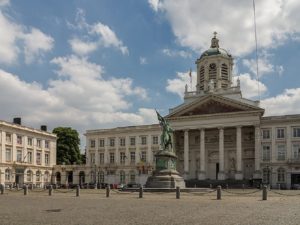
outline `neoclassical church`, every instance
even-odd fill
[[[224,180],[253,181],[268,183],[272,186],[280,185],[287,188],[300,183],[300,115],[288,115],[264,117],[264,109],[259,106],[259,102],[243,98],[239,80],[234,87],[232,80],[233,57],[224,49],[219,46],[219,41],[215,34],[211,41],[211,46],[196,60],[197,74],[197,80],[196,91],[185,90],[183,103],[171,109],[166,117],[174,131],[173,136],[174,149],[178,157],[177,168],[186,181]],[[149,125],[122,127],[107,129],[90,130],[86,131],[87,155],[87,163],[84,167],[64,166],[58,166],[54,169],[60,173],[60,180],[70,179],[70,171],[74,176],[73,182],[81,182],[84,176],[85,182],[106,183],[114,184],[135,183],[144,184],[154,169],[155,153],[159,150],[160,128],[158,124]]]

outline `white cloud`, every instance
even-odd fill
[[[148,0],[148,2],[151,7],[154,11],[158,11],[160,6],[160,0]]]
[[[267,89],[267,88],[263,83],[259,82],[257,82],[257,80],[251,78],[250,74],[241,74],[241,75],[234,77],[234,85],[236,85],[238,77],[240,80],[240,85],[242,93],[244,98],[252,98],[260,96],[258,95],[263,95],[266,93]]]
[[[122,41],[118,39],[114,31],[110,29],[110,27],[99,22],[98,23],[91,26],[90,28],[91,28],[90,32],[94,34],[98,34],[100,38],[100,45],[102,45],[105,47],[114,47],[119,48],[123,55],[124,54],[129,54],[128,49],[127,47],[123,45]]]
[[[6,15],[4,15],[0,10],[0,63],[7,64],[13,64],[17,62],[20,53],[24,54],[26,64],[27,63],[31,63],[37,59],[40,59],[44,53],[50,51],[53,47],[54,42],[53,38],[45,34],[37,28],[31,28],[29,32],[27,32],[28,28],[22,25],[18,24],[14,22]]]
[[[51,124],[50,129],[58,125],[65,126],[71,126],[79,130],[81,133],[88,129],[104,127],[131,125],[150,123],[154,122],[153,109],[141,108],[134,112],[127,112],[132,105],[128,98],[133,96],[134,98],[143,100],[147,98],[147,91],[141,87],[134,86],[133,81],[128,78],[119,79],[117,78],[103,79],[103,68],[99,65],[90,62],[85,58],[80,58],[73,55],[71,56],[54,58],[51,62],[58,67],[57,74],[57,78],[49,81],[49,87],[44,88],[39,83],[22,81],[18,76],[11,74],[0,69],[0,87],[1,91],[0,100],[2,118],[9,120],[15,115],[20,116],[32,126],[38,127],[41,124]]]
[[[164,54],[171,57],[179,57],[177,56],[181,57],[186,58],[191,58],[192,56],[189,52],[181,50],[175,50],[167,49],[163,49],[162,52]]]
[[[274,97],[268,98],[261,101],[261,106],[266,109],[265,110],[265,115],[269,116],[272,115],[283,115],[294,114],[298,114],[300,110],[300,88],[296,88],[294,89],[286,89],[283,93],[278,95]]]
[[[144,57],[140,57],[139,60],[141,65],[143,65],[148,64],[147,59]]]
[[[272,55],[267,53],[268,52],[263,51],[260,55],[258,59],[258,61],[259,77],[260,77],[267,74],[277,74],[281,75],[283,73],[284,69],[282,65],[274,65],[270,63],[270,59]],[[249,69],[252,74],[256,76],[257,72],[257,68],[256,61],[255,59],[243,59],[242,63],[245,66]]]
[[[178,42],[183,46],[188,47],[200,53],[205,50],[210,46],[210,40],[213,31],[219,32],[220,46],[230,50],[236,56],[241,56],[252,52],[255,48],[252,1],[246,1],[230,0],[226,1],[220,0],[213,1],[209,0],[192,0],[188,1],[174,0],[163,0],[159,1],[148,1],[151,7],[158,11],[163,13],[169,21]],[[266,48],[275,47],[283,43],[291,36],[295,37],[299,36],[300,28],[300,14],[298,13],[300,9],[300,1],[294,0],[285,1],[279,0],[266,0],[262,1],[256,1],[257,28],[259,48]]]
[[[51,37],[45,34],[39,30],[35,28],[31,28],[31,32],[23,34],[24,46],[25,62],[28,64],[32,63],[34,60],[40,56],[42,56],[44,52],[48,52],[49,51],[53,48],[54,44],[54,39]]]
[[[98,47],[97,43],[93,42],[85,42],[77,38],[72,38],[74,39],[69,40],[69,44],[70,44],[73,51],[75,53],[79,55],[87,55],[96,50]]]
[[[10,0],[0,0],[0,6],[5,6],[10,4]]]
[[[185,90],[185,86],[188,85],[189,89],[187,90],[191,92],[189,71],[187,72],[177,72],[176,78],[167,80],[167,85],[166,89],[167,91],[178,95],[182,98],[183,98]],[[193,84],[192,90],[195,91],[194,85],[195,86],[196,84],[196,79],[197,75],[196,72],[192,72],[192,86]]]
[[[116,48],[121,51],[123,55],[128,55],[129,53],[128,49],[109,26],[102,23],[98,22],[92,25],[87,23],[85,17],[85,10],[78,8],[75,21],[76,25],[67,22],[68,27],[72,29],[83,30],[81,31],[86,31],[89,38],[95,38],[99,39],[95,42],[85,42],[81,41],[77,38],[69,40],[69,42],[71,45],[72,49],[76,54],[85,55],[92,51],[96,50],[99,47],[112,47]],[[78,42],[81,46],[77,47],[74,45]]]

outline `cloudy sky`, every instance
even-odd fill
[[[255,48],[252,0],[200,0],[88,0],[72,0],[68,1],[50,0],[46,1],[34,0],[0,0],[0,119],[10,121],[15,117],[22,117],[23,124],[36,128],[43,124],[47,124],[50,130],[57,126],[72,126],[82,133],[87,129],[107,128],[117,126],[147,124],[157,122],[152,109],[157,108],[163,115],[167,115],[168,109],[182,103],[182,96],[185,84],[189,82],[188,72],[191,67],[195,79],[195,61],[209,46],[213,31],[217,31],[221,47],[227,49],[235,58],[235,80],[239,75],[244,97],[256,100],[261,99],[261,106],[266,109],[265,115],[290,114],[300,113],[300,75],[297,67],[300,63],[300,0],[265,0],[256,2],[257,28],[260,78],[260,98],[255,73]]]

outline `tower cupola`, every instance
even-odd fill
[[[230,88],[232,84],[232,75],[233,59],[231,55],[224,49],[220,48],[219,44],[219,40],[217,37],[217,32],[214,32],[214,36],[211,40],[211,45],[209,49],[202,53],[202,55],[196,60],[197,70],[197,85],[196,87],[198,92],[207,92],[218,91]]]

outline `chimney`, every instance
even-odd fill
[[[17,118],[13,118],[13,123],[16,124],[21,125],[21,118],[19,117],[15,117]]]
[[[41,125],[41,130],[47,132],[47,126],[45,125]]]

